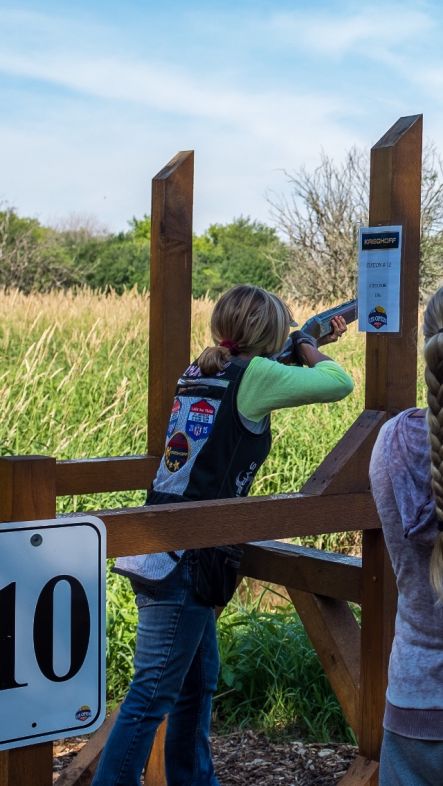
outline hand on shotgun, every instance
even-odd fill
[[[338,316],[331,319],[332,332],[329,333],[321,338],[317,342],[317,346],[322,346],[329,343],[336,342],[347,330],[347,324],[345,320],[342,316]]]

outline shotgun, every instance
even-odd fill
[[[317,341],[332,332],[331,319],[338,316],[342,316],[348,324],[356,320],[358,316],[358,303],[357,299],[353,299],[331,308],[311,317],[304,323],[299,332],[309,336]],[[294,356],[294,343],[290,335],[284,345],[282,351],[274,358],[280,362],[285,363],[293,362]]]

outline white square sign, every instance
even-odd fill
[[[359,235],[359,273],[358,296],[359,330],[364,332],[385,333],[395,333],[400,331],[400,290],[402,246],[402,226],[397,226],[372,227],[360,228]]]
[[[105,621],[106,557],[106,529],[102,521],[95,517],[80,517],[0,524],[0,750],[91,732],[101,725],[105,717],[105,663],[106,641]]]

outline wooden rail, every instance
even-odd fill
[[[148,455],[138,455],[134,456],[127,456],[59,461],[56,464],[56,496],[75,495],[145,489],[149,487],[154,477],[160,461],[159,457]]]
[[[74,495],[144,489],[148,488],[157,470],[160,459],[158,455],[135,455],[56,461],[56,496]],[[351,477],[355,479],[358,473],[362,481],[355,490],[369,490],[367,468],[372,447],[379,429],[386,418],[386,413],[375,410],[365,410],[357,419],[348,431],[305,485],[303,490],[308,494],[319,494],[326,490],[330,493],[340,493],[344,476],[348,486]]]
[[[361,558],[274,541],[255,542],[247,543],[241,565],[241,574],[262,581],[278,584],[305,592],[320,595],[334,599],[361,603],[362,594],[361,585]]]
[[[402,329],[400,335],[368,335],[366,363],[366,409],[305,484],[302,493],[236,500],[222,500],[98,512],[107,525],[109,556],[248,541],[241,567],[243,575],[283,585],[298,612],[346,716],[359,739],[359,754],[340,786],[376,786],[388,655],[392,637],[396,595],[392,572],[368,486],[368,461],[379,428],[391,413],[415,403],[416,351],[413,336],[417,321],[422,117],[401,118],[371,150],[370,224],[402,224],[405,242],[402,284]],[[190,151],[178,154],[152,181],[152,205],[148,447],[147,455],[61,461],[45,457],[14,457],[0,459],[0,521],[34,519],[54,516],[56,496],[147,488],[158,466],[175,383],[189,359],[190,333],[193,157]],[[0,753],[0,786],[49,786],[52,782],[51,745],[43,744]],[[277,538],[363,529],[363,560],[267,540]],[[58,780],[59,786],[88,786],[99,756],[116,716],[114,712]],[[165,786],[162,724],[147,767],[146,782],[150,786]],[[361,603],[362,612],[361,632],[347,602]]]
[[[126,555],[243,542],[268,535],[274,538],[281,538],[346,531],[353,531],[357,528],[378,529],[380,525],[371,495],[366,492],[357,494],[328,496],[327,505],[316,496],[292,495],[209,501],[202,503],[169,504],[138,508],[106,511],[89,511],[94,515],[98,515],[106,524],[108,536],[108,556]]]

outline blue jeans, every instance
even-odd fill
[[[219,786],[212,764],[209,742],[212,697],[217,685],[219,663],[214,610],[200,602],[192,587],[191,564],[189,556],[185,555],[173,573],[157,585],[148,595],[140,594],[136,596],[139,613],[135,659],[135,674],[101,758],[93,782],[93,786],[140,786],[141,773],[150,752],[157,728],[168,713],[165,749],[167,786]]]
[[[437,786],[443,783],[443,741],[430,741],[421,739],[405,737],[384,729],[380,761],[379,786]]]

